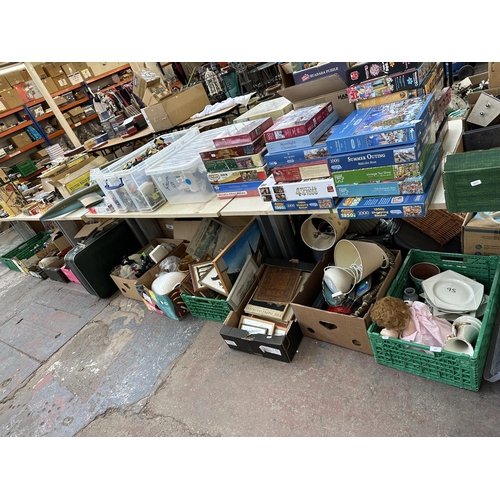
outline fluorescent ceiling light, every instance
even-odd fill
[[[0,69],[0,75],[6,74],[14,71],[18,71],[24,69],[25,69],[25,67],[24,63],[19,63],[12,66],[10,66],[4,69]]]

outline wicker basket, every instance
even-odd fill
[[[466,215],[466,213],[450,213],[445,210],[430,210],[424,218],[405,218],[404,221],[415,227],[430,237],[443,246],[460,233],[462,225]]]

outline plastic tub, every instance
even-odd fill
[[[198,128],[161,135],[158,137],[171,144],[147,159],[130,168],[126,168],[127,163],[145,153],[149,147],[154,146],[155,140],[150,141],[144,145],[121,158],[108,167],[96,172],[93,177],[102,189],[109,201],[118,212],[141,211],[153,211],[167,201],[150,177],[145,172],[147,161],[159,155],[163,157],[192,140],[200,134]],[[175,143],[175,148],[170,149]]]
[[[171,155],[160,157],[152,157],[146,170],[146,174],[150,175],[169,203],[174,204],[184,204],[205,202],[211,199],[215,193],[208,179],[206,169],[200,156],[201,151],[214,148],[213,139],[226,130],[231,130],[233,126],[229,125],[204,132],[183,147],[178,149]]]

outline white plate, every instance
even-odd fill
[[[472,311],[477,309],[482,301],[484,293],[484,285],[454,271],[448,270],[422,281],[422,286],[426,295],[433,305],[439,309],[449,312],[459,312]]]

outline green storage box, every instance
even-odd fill
[[[189,311],[193,316],[204,319],[223,323],[232,310],[227,301],[218,299],[195,296],[184,293],[180,293],[181,296]]]
[[[453,154],[446,156],[443,173],[443,183],[447,210],[451,213],[494,211],[500,210],[500,148]]]
[[[401,298],[405,287],[412,286],[409,276],[410,267],[419,262],[429,262],[438,266],[442,271],[451,270],[476,280],[485,286],[485,294],[489,296],[488,303],[482,321],[481,329],[472,356],[442,350],[438,351],[425,345],[392,338],[382,338],[380,333],[381,328],[372,322],[367,331],[376,362],[383,365],[454,386],[478,392],[481,383],[491,338],[500,300],[500,256],[490,256],[455,254],[422,251],[411,249],[386,295]]]
[[[15,263],[13,259],[23,260],[31,257],[46,246],[47,241],[50,239],[52,232],[41,232],[0,257],[0,260],[11,270],[18,272],[22,272],[20,268]]]
[[[32,159],[27,159],[25,162],[15,165],[12,167],[12,171],[20,173],[23,177],[28,175],[38,170],[35,164]]]

